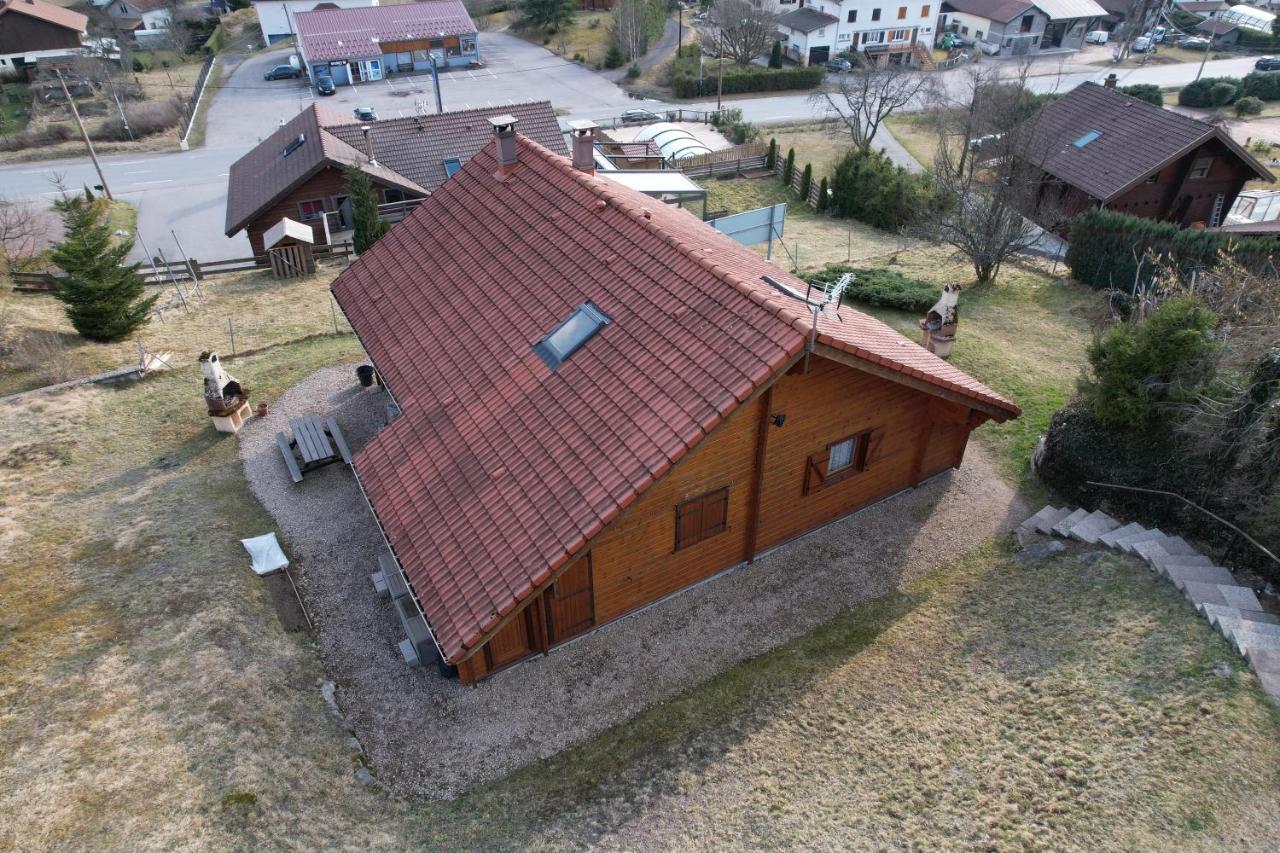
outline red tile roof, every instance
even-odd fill
[[[477,30],[461,0],[423,0],[402,5],[380,6],[298,12],[294,17],[300,48],[309,62],[317,62],[381,56],[381,42],[396,42],[475,34]]]
[[[0,15],[12,12],[22,14],[82,33],[86,32],[88,18],[84,14],[40,0],[3,0],[0,4]]]
[[[703,437],[803,351],[812,331],[811,311],[762,279],[763,274],[802,291],[806,284],[678,209],[573,168],[569,161],[520,136],[520,163],[513,175],[499,180],[492,144],[333,282],[333,292],[404,413],[356,454],[355,469],[447,659],[459,661]],[[818,342],[965,397],[1003,419],[1019,414],[1017,407],[869,316],[845,306],[818,323]],[[553,373],[532,346],[588,299],[613,320]]]

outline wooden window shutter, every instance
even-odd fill
[[[880,446],[884,436],[884,429],[874,429],[862,433],[859,437],[855,466],[858,471],[862,471],[877,458]]]
[[[675,550],[679,550],[715,535],[727,529],[727,511],[729,490],[727,486],[691,499],[677,505],[675,509]]]
[[[701,529],[702,504],[700,500],[695,499],[681,504],[676,507],[676,533],[675,550],[678,550],[698,540]]]
[[[726,526],[727,518],[727,511],[728,489],[723,489],[707,496],[703,502],[701,535],[705,537],[720,531]]]
[[[802,495],[807,495],[814,489],[820,486],[826,479],[826,471],[829,459],[829,449],[824,449],[821,453],[809,456],[806,461],[806,467]]]

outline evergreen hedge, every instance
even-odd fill
[[[1242,94],[1246,96],[1252,96],[1264,101],[1280,100],[1280,72],[1254,72],[1245,76],[1242,81]]]
[[[1066,261],[1076,280],[1099,289],[1115,288],[1128,291],[1133,289],[1141,261],[1144,283],[1154,271],[1153,258],[1163,258],[1185,272],[1216,266],[1221,252],[1247,268],[1256,269],[1275,261],[1280,244],[1270,239],[1243,239],[1207,230],[1180,229],[1175,225],[1106,210],[1091,210],[1078,215],[1071,222]]]
[[[847,300],[875,306],[914,312],[925,312],[937,302],[940,290],[938,286],[907,277],[896,271],[880,268],[857,268],[844,264],[829,264],[813,276],[814,280],[825,284],[833,282],[846,272],[852,272],[855,276],[854,282],[846,291]]]
[[[1118,91],[1160,107],[1164,106],[1164,94],[1160,87],[1154,84],[1137,84],[1128,86],[1119,87]]]
[[[858,220],[885,230],[896,231],[915,221],[922,209],[936,201],[936,193],[930,179],[925,175],[911,173],[893,163],[882,151],[869,151],[854,147],[840,162],[831,181],[832,198],[830,203],[840,215]]]
[[[821,84],[825,78],[825,70],[822,65],[776,69],[770,69],[755,65],[741,67],[727,60],[724,66],[723,93],[727,95],[751,92],[811,89]],[[718,63],[708,60],[703,67],[703,77],[699,82],[700,46],[690,45],[683,48],[673,67],[673,84],[675,95],[682,98],[713,96],[718,92]]]
[[[1229,105],[1243,93],[1244,85],[1240,78],[1228,77],[1204,77],[1189,84],[1179,91],[1178,101],[1179,105],[1192,107],[1207,108]],[[1214,88],[1219,84],[1229,84],[1236,91],[1224,101],[1220,103],[1215,103],[1214,96]]]

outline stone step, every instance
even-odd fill
[[[1236,580],[1230,571],[1224,568],[1216,566],[1206,567],[1175,567],[1170,569],[1167,574],[1168,578],[1173,582],[1178,589],[1184,589],[1187,582],[1193,582],[1231,586],[1236,584]]]
[[[1102,535],[1120,527],[1120,523],[1102,511],[1095,511],[1068,531],[1069,537],[1091,544],[1096,544]]]
[[[1104,534],[1099,537],[1099,543],[1108,547],[1116,547],[1117,540],[1138,533],[1143,532],[1147,529],[1138,523],[1130,523]]]
[[[1160,542],[1162,549],[1168,554],[1172,556],[1178,556],[1195,557],[1202,556],[1196,549],[1179,536],[1167,536],[1166,539]]]
[[[1280,670],[1256,672],[1263,691],[1275,702],[1280,704]]]
[[[1175,567],[1215,566],[1210,558],[1203,556],[1166,555],[1153,557],[1151,563],[1157,574],[1166,574],[1168,569]]]
[[[1249,662],[1256,672],[1268,671],[1280,674],[1280,651],[1261,649],[1253,651],[1247,655]]]
[[[1080,507],[1072,512],[1053,526],[1052,530],[1055,535],[1062,536],[1067,536],[1070,529],[1089,515],[1089,511]]]
[[[1158,558],[1169,558],[1171,555],[1163,549],[1162,544],[1164,540],[1154,539],[1150,539],[1133,545],[1131,550],[1133,554],[1139,557],[1145,562],[1154,570],[1154,560]]]
[[[1205,604],[1199,609],[1205,618],[1221,633],[1225,635],[1242,620],[1259,623],[1280,624],[1280,617],[1263,611],[1245,610],[1229,606],[1210,604]]]
[[[1199,609],[1206,604],[1215,604],[1245,610],[1263,610],[1252,590],[1246,587],[1187,581],[1182,588],[1185,596]]]
[[[1242,614],[1241,616],[1220,615],[1216,617],[1216,627],[1221,634],[1229,640],[1233,639],[1237,633],[1253,633],[1270,636],[1280,637],[1280,625],[1268,622],[1256,621],[1249,619]]]
[[[1157,541],[1167,538],[1164,533],[1157,528],[1146,530],[1116,540],[1115,547],[1127,553],[1133,553],[1133,546],[1142,542]]]
[[[1280,652],[1280,633],[1266,633],[1242,628],[1233,631],[1230,638],[1232,643],[1239,652],[1247,657],[1252,651],[1275,651]]]
[[[1019,527],[1025,530],[1039,530],[1040,523],[1051,520],[1051,523],[1056,523],[1062,516],[1063,510],[1050,505],[1046,505],[1033,515],[1024,520]]]

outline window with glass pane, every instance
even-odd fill
[[[832,445],[829,450],[827,474],[831,475],[847,468],[852,464],[856,445],[857,437],[853,436]]]

